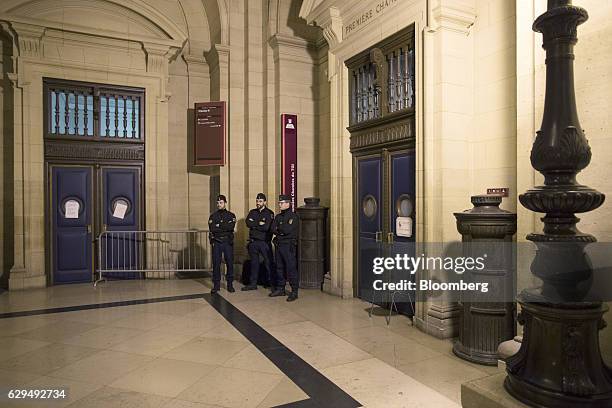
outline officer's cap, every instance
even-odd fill
[[[291,200],[291,199],[290,195],[284,194],[280,194],[278,200],[280,202],[290,202]]]
[[[262,200],[267,201],[266,195],[263,193],[258,193],[256,197],[256,199],[260,199]]]
[[[227,200],[225,196],[226,195],[218,195],[217,197],[217,201],[222,201],[227,202]]]

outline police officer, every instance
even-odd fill
[[[281,211],[275,218],[272,225],[272,231],[275,235],[274,241],[276,249],[276,269],[277,287],[269,296],[273,297],[285,295],[285,283],[284,272],[286,272],[288,280],[292,290],[286,300],[290,302],[295,301],[298,297],[299,278],[297,267],[297,245],[299,222],[299,217],[291,210],[291,200],[290,195],[279,195],[279,206]]]
[[[223,254],[227,270],[226,277],[228,292],[234,292],[233,283],[233,248],[234,228],[236,223],[236,219],[234,214],[226,209],[227,200],[224,195],[217,196],[217,206],[218,210],[211,214],[208,221],[210,234],[209,237],[212,248],[213,276],[213,287],[211,291],[212,295],[220,290],[220,280],[221,276],[220,271],[221,258]]]
[[[274,217],[274,213],[266,205],[267,199],[264,193],[258,193],[256,197],[256,207],[249,212],[246,218],[246,224],[249,229],[249,242],[247,246],[248,252],[251,260],[250,281],[248,285],[242,287],[242,291],[256,290],[259,271],[259,259],[260,254],[263,256],[264,264],[267,270],[267,281],[271,283],[271,276],[272,254],[271,242],[272,236],[271,227]]]

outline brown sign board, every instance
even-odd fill
[[[225,134],[226,112],[226,105],[225,101],[213,101],[207,102],[195,103],[194,112],[194,165],[198,166],[225,165]]]

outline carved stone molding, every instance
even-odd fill
[[[350,150],[353,151],[359,149],[366,148],[374,146],[393,142],[408,141],[415,138],[414,117],[410,117],[408,120],[390,123],[355,131],[351,133],[350,144]]]
[[[2,24],[3,29],[12,37],[14,42],[17,46],[15,56],[25,57],[40,58],[42,57],[42,51],[41,42],[45,32],[45,27],[30,24],[15,22],[3,21]]]
[[[205,58],[209,66],[211,71],[215,70],[219,68],[219,66],[226,66],[229,62],[230,47],[226,45],[222,44],[214,44],[209,52],[205,54]]]
[[[45,157],[48,159],[91,159],[114,160],[144,160],[145,156],[144,145],[140,144],[119,145],[112,143],[87,143],[79,142],[75,143],[55,141],[45,141]]]
[[[278,33],[269,38],[269,42],[274,52],[274,60],[278,61],[283,58],[290,59],[297,62],[302,62],[312,64],[316,52],[316,48],[315,44],[301,38],[286,35]]]
[[[147,72],[160,74],[167,75],[168,69],[168,62],[170,51],[170,47],[166,45],[155,44],[151,43],[143,43],[143,50],[145,51],[147,58]]]
[[[183,58],[187,65],[189,74],[191,76],[205,77],[209,77],[209,66],[204,56],[195,55],[187,54],[183,54]]]
[[[468,34],[476,19],[476,8],[468,4],[461,4],[448,0],[440,0],[439,4],[431,10],[435,28],[440,28],[464,34]]]

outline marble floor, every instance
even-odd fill
[[[59,400],[8,400],[4,394],[0,398],[1,407],[163,407],[167,408],[246,407],[320,407],[324,406],[409,407],[460,407],[460,383],[494,374],[498,369],[471,364],[457,358],[451,353],[451,342],[433,338],[414,328],[406,317],[394,315],[388,327],[383,316],[368,317],[368,304],[358,299],[345,300],[317,291],[302,290],[298,301],[288,304],[284,298],[268,298],[266,290],[229,293],[222,289],[216,302],[208,293],[210,283],[202,280],[108,281],[94,288],[90,285],[66,285],[25,292],[5,292],[0,294],[0,387],[6,395],[8,389],[67,389],[67,398]],[[338,402],[321,403],[327,394]],[[29,313],[44,308],[48,313]]]

